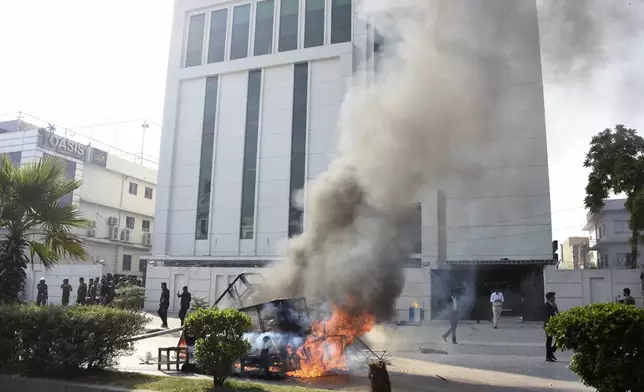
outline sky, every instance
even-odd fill
[[[173,0],[0,0],[0,122],[22,110],[27,121],[34,116],[70,130],[68,136],[80,141],[87,141],[115,152],[140,154],[142,141],[141,123],[146,120],[150,125],[145,134],[144,159],[150,163],[157,162],[172,14]],[[553,229],[553,238],[562,241],[568,236],[581,235],[585,219],[583,204],[584,190],[588,173],[582,166],[591,136],[602,130],[620,123],[632,128],[644,129],[644,46],[634,39],[605,43],[606,60],[596,66],[592,77],[570,83],[546,81],[544,85]]]

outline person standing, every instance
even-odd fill
[[[89,281],[87,295],[86,300],[86,304],[89,305],[93,305],[95,301],[94,302],[94,297],[92,297],[92,292],[94,285],[94,279],[90,277]]]
[[[48,288],[44,278],[41,278],[37,286],[37,306],[43,306],[47,305],[48,297]]]
[[[551,317],[556,316],[559,312],[555,300],[556,292],[548,292],[546,295],[546,302],[543,306],[544,318],[544,329]],[[546,334],[546,362],[555,362],[558,360],[554,355],[555,347],[553,347],[553,337]]]
[[[181,326],[185,325],[184,324],[184,322],[188,309],[189,311],[191,300],[191,293],[188,292],[188,287],[184,286],[182,290],[184,291],[176,294],[180,299],[181,297],[181,306],[178,317],[179,317],[181,322]]]
[[[69,280],[68,278],[64,278],[63,283],[61,286],[62,293],[62,297],[61,302],[62,306],[68,306],[70,297],[70,294],[73,289],[71,285],[69,284]]]
[[[86,305],[87,289],[87,284],[84,283],[84,278],[80,276],[79,281],[79,286],[77,290],[77,299],[76,304],[79,305]]]
[[[502,306],[504,302],[504,298],[503,294],[499,292],[497,287],[490,297],[490,303],[492,304],[493,318],[494,329],[498,328],[499,323],[502,312]]]
[[[101,278],[100,287],[100,304],[105,306],[108,304],[109,290],[109,284],[105,275]]]
[[[450,302],[448,310],[449,311],[449,315],[450,329],[446,333],[442,335],[443,340],[447,343],[447,339],[451,334],[452,340],[452,344],[457,344],[456,335],[455,333],[459,318],[459,312],[457,299],[455,293],[451,292],[450,295]]]
[[[631,290],[628,288],[624,288],[623,291],[623,297],[622,297],[624,305],[631,305],[635,306],[636,304],[635,300],[631,295]]]
[[[169,290],[167,289],[167,285],[164,281],[161,285],[162,290],[159,307],[158,314],[162,321],[162,328],[168,328],[167,321],[167,314],[169,306]]]

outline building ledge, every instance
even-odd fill
[[[558,261],[551,259],[538,259],[516,260],[507,259],[499,260],[443,260],[439,261],[447,264],[454,265],[500,265],[504,264],[523,265],[531,264],[532,265],[556,265]]]
[[[125,246],[149,251],[152,247],[141,244],[131,242],[119,241],[114,241],[106,238],[92,237],[83,236],[82,239],[87,242],[91,242],[104,244],[118,246]]]

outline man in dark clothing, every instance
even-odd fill
[[[68,278],[64,278],[63,283],[61,286],[62,293],[62,297],[61,302],[62,306],[66,306],[69,304],[70,294],[73,289],[69,282]]]
[[[86,300],[86,304],[89,305],[93,305],[94,303],[94,299],[93,301],[92,293],[91,295],[94,285],[94,279],[92,278],[90,278],[87,291]]]
[[[183,290],[183,292],[178,293],[177,296],[182,299],[181,300],[181,307],[179,313],[179,317],[181,322],[181,326],[183,326],[187,311],[189,310],[191,301],[191,295],[188,291],[188,287],[184,285]]]
[[[48,288],[45,282],[45,278],[41,278],[39,283],[37,286],[37,306],[43,306],[47,305],[48,295]]]
[[[115,296],[115,292],[116,286],[115,281],[110,273],[109,275],[108,273],[107,281],[108,285],[107,298],[107,305],[111,304]]]
[[[451,292],[449,301],[448,306],[450,329],[446,333],[442,335],[443,340],[447,343],[447,339],[451,334],[452,340],[452,344],[457,344],[456,336],[455,333],[459,318],[459,313],[458,304],[455,293]]]
[[[86,303],[87,292],[88,288],[87,289],[87,284],[84,283],[84,278],[80,276],[79,281],[79,286],[77,290],[77,299],[76,304],[79,305],[85,305]]]
[[[108,303],[109,291],[109,284],[105,276],[104,275],[101,279],[100,286],[100,301],[101,305],[107,305]]]
[[[543,305],[544,319],[544,329],[551,317],[558,315],[558,310],[557,306],[555,302],[555,297],[556,293],[552,292],[548,292],[546,295],[547,302]],[[553,337],[546,334],[546,362],[556,362],[557,360],[554,355],[555,347],[553,347]]]
[[[158,314],[162,321],[162,328],[168,328],[167,321],[167,313],[169,306],[169,291],[165,282],[161,284],[162,291],[160,299],[160,303],[159,307]]]
[[[635,306],[636,304],[635,299],[631,296],[631,292],[629,288],[624,288],[623,293],[623,303],[626,305],[631,305]]]

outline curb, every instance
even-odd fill
[[[154,391],[136,390],[111,386],[86,384],[75,382],[37,378],[29,378],[13,375],[0,374],[0,383],[2,391],[21,392],[129,392],[133,391],[140,392],[152,392]]]

